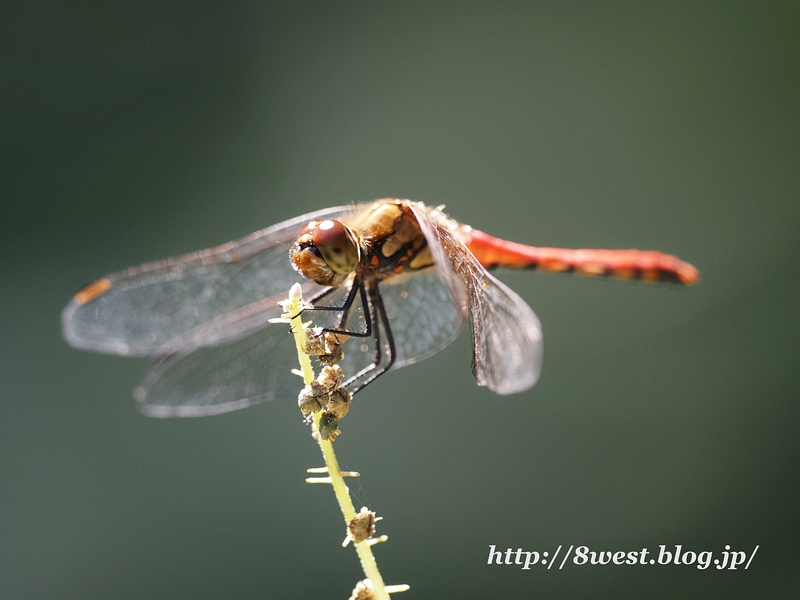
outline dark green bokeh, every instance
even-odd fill
[[[148,363],[72,350],[59,338],[59,311],[80,285],[108,271],[220,243],[314,209],[387,195],[446,205],[453,216],[493,234],[538,245],[654,248],[678,254],[701,268],[703,282],[687,291],[533,273],[499,273],[537,310],[546,332],[543,380],[529,393],[500,398],[472,383],[466,336],[439,356],[385,377],[357,398],[336,443],[342,465],[364,473],[352,486],[357,508],[366,503],[384,517],[378,528],[391,540],[375,550],[387,582],[411,584],[407,597],[786,598],[798,593],[798,390],[800,227],[798,132],[798,5],[794,3],[488,3],[341,4],[271,7],[254,4],[10,6],[0,8],[2,101],[0,348],[0,598],[346,598],[360,573],[353,550],[338,547],[345,529],[329,488],[304,484],[305,470],[321,461],[293,402],[278,402],[215,418],[156,421],[137,415],[130,394]],[[486,565],[489,545],[542,551],[569,544],[624,551],[678,544],[696,551],[761,547],[749,571],[700,571],[691,567],[566,566],[563,571]]]

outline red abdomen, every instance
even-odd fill
[[[496,238],[477,230],[465,228],[458,235],[484,267],[533,268],[557,272],[572,272],[585,275],[606,276],[629,280],[640,280],[648,282],[667,282],[692,285],[699,281],[699,272],[695,267],[674,256],[656,251],[591,249],[565,249],[528,246]]]

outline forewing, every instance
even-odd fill
[[[540,322],[528,305],[514,292],[487,272],[455,234],[457,224],[451,222],[437,209],[429,209],[418,203],[410,203],[421,226],[432,252],[437,271],[451,292],[455,305],[469,312],[473,338],[473,373],[478,384],[489,388],[499,394],[511,394],[527,390],[535,384],[541,372],[542,356],[542,336]]]
[[[248,306],[220,317],[179,336],[175,345],[181,349],[156,362],[134,393],[140,411],[151,417],[188,417],[213,415],[236,410],[274,399],[296,399],[304,384],[301,378],[291,372],[299,368],[294,339],[287,323],[269,323],[268,319],[280,316],[277,295],[269,301],[259,301],[263,306],[257,311]],[[371,362],[373,340],[353,337],[344,344],[346,357],[341,366],[351,375]],[[336,311],[308,311],[303,313],[303,320],[315,326],[336,326],[340,313]],[[230,332],[237,328],[239,333],[213,345],[197,345],[195,338],[202,337],[204,330],[220,328]],[[347,294],[348,285],[342,285],[316,304],[327,306],[341,306]],[[365,320],[358,299],[349,313],[353,316],[346,325],[354,330],[363,330]],[[304,284],[304,297],[307,302],[320,287],[308,282]],[[254,324],[251,312],[256,315],[260,324]]]
[[[301,279],[291,266],[289,248],[301,228],[314,219],[347,219],[359,211],[359,207],[347,206],[323,210],[290,220],[221,246],[165,260],[145,264],[108,275],[80,291],[62,312],[63,335],[70,344],[78,348],[125,355],[164,355],[184,348],[214,344],[243,335],[249,330],[263,326],[272,314],[264,309],[269,303],[285,298],[291,285]]]

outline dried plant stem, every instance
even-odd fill
[[[346,526],[352,521],[356,513],[341,471],[331,442],[323,440],[319,434],[319,427],[322,411],[318,411],[314,415],[313,424],[314,436],[318,443],[323,455],[328,475],[338,503],[343,514]],[[371,549],[371,545],[369,539],[354,544],[366,578],[370,580],[375,598],[382,600],[389,600],[389,596]],[[305,344],[305,336],[299,299],[297,305],[286,308],[286,313],[294,315],[291,319],[291,328],[294,335],[299,359],[305,384],[309,385],[314,378],[310,357],[304,350]],[[290,299],[294,298],[290,293]]]

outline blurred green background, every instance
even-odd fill
[[[60,338],[59,312],[81,284],[129,265],[207,247],[319,208],[393,195],[446,205],[451,216],[495,235],[531,244],[576,247],[638,247],[673,252],[699,267],[704,280],[688,291],[522,271],[498,275],[534,307],[546,332],[542,381],[528,393],[501,398],[473,384],[468,336],[428,361],[388,375],[359,395],[336,444],[342,466],[363,473],[351,486],[357,507],[367,504],[382,517],[378,530],[391,538],[375,550],[387,582],[412,585],[405,598],[790,598],[798,595],[798,390],[800,232],[798,99],[800,10],[797,3],[496,3],[265,3],[5,4],[0,8],[2,173],[0,216],[0,598],[346,598],[361,573],[354,553],[339,547],[345,529],[329,488],[304,484],[305,470],[321,460],[293,402],[275,402],[215,418],[151,420],[137,414],[131,395],[148,362],[71,350]],[[747,572],[672,566],[565,566],[564,570],[486,565],[489,545],[552,552],[560,543],[614,551],[680,545],[690,551],[759,550]]]

